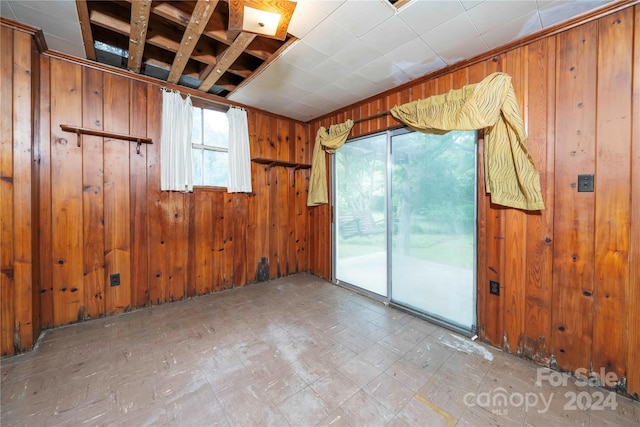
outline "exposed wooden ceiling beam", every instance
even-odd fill
[[[130,36],[129,40],[128,59],[128,70],[139,73],[141,67],[148,25],[151,6],[151,0],[140,0],[132,2],[131,9]]]
[[[217,9],[213,14],[203,32],[205,36],[218,42],[226,44],[227,46],[231,45],[234,39],[240,33],[236,31],[221,30],[220,26],[224,24],[225,19]],[[151,8],[154,14],[174,23],[179,25],[186,26],[188,22],[189,17],[188,13],[180,9],[181,3],[161,2]],[[276,40],[268,39],[260,37],[256,37],[253,44],[244,51],[259,59],[264,60],[268,59],[270,55],[273,51],[277,50],[280,45]]]
[[[131,27],[129,22],[124,21],[112,15],[103,12],[95,9],[91,11],[90,19],[92,23],[99,26],[113,31],[123,35],[129,36]]]
[[[203,32],[207,36],[226,45],[230,45],[239,32],[227,30],[227,17],[220,12],[221,7],[218,7],[213,13]],[[190,16],[189,11],[185,9],[185,3],[181,2],[160,2],[151,9],[153,13],[165,19],[180,25],[185,26],[188,24]],[[223,5],[224,3],[219,4]]]
[[[160,58],[148,58],[146,62],[147,65],[155,66],[155,67],[164,69],[168,72],[171,66],[171,62],[164,61]],[[183,71],[183,75],[191,77],[198,80],[198,71],[192,68],[188,67]]]
[[[252,74],[251,70],[234,69],[236,64],[234,63],[226,70],[226,74],[223,73],[222,79],[231,75],[239,77],[243,80],[247,78]],[[203,80],[216,68],[216,64],[210,64],[201,69],[198,79]],[[220,83],[220,79],[214,83],[219,86],[225,86]]]
[[[99,10],[91,10],[91,22],[95,25],[125,36],[129,37],[130,33],[130,23],[122,20],[114,16],[105,13]],[[146,43],[150,44],[171,52],[176,52],[180,47],[179,43],[170,38],[164,36],[160,34],[153,34],[148,30]],[[107,39],[106,43],[111,44]]]
[[[198,0],[184,34],[181,43],[180,47],[176,54],[169,76],[167,80],[171,83],[176,83],[179,79],[196,45],[219,0]]]
[[[278,50],[282,45],[283,43],[273,39],[265,38],[261,37],[257,37],[254,41],[246,50],[246,52],[254,56],[263,60],[266,60],[272,56],[274,52]]]
[[[180,44],[176,41],[175,32],[169,27],[160,23],[154,23],[153,19],[150,20],[146,37],[146,45],[152,45],[174,53],[179,50]],[[124,18],[115,14],[106,12],[95,7],[91,12],[91,22],[97,26],[110,30],[122,35],[129,37],[131,26],[129,22],[122,20]],[[192,53],[192,58],[200,62],[207,64],[215,64],[216,58],[220,52],[216,52],[213,46],[206,44],[200,44],[196,50]]]
[[[397,9],[399,9],[401,8],[410,2],[412,0],[398,0],[397,2],[392,5]]]
[[[216,66],[211,69],[208,75],[204,78],[199,90],[207,92],[242,53],[245,49],[254,39],[257,36],[254,34],[242,32],[238,36],[233,43],[221,56],[216,63]]]
[[[87,6],[86,0],[76,0],[76,6],[78,14],[85,51],[87,58],[91,60],[96,60],[96,56],[95,52],[93,36],[92,37],[91,25],[89,17],[88,4]]]
[[[253,72],[253,70],[236,68],[235,64],[228,68],[228,72],[243,78],[244,79],[248,78]]]

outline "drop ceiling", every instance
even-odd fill
[[[200,33],[189,20],[199,9],[196,1],[150,1],[149,24],[141,50],[140,69],[133,71],[218,95],[239,103],[303,121],[307,121],[460,61],[467,59],[604,5],[607,1],[562,0],[466,1],[402,0],[393,5],[387,0],[299,0],[284,41],[227,30],[228,6],[225,1],[199,0],[217,4]],[[139,1],[80,1],[66,0],[34,1],[0,0],[0,15],[42,29],[49,49],[83,58],[87,58],[78,12],[85,4],[89,18],[95,56],[90,59],[129,69],[129,48],[136,33],[136,18],[143,7]],[[186,51],[182,44],[194,37],[199,41],[187,61],[176,59]],[[203,85],[204,81],[214,81],[211,86]]]

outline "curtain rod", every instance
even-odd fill
[[[389,112],[388,110],[377,114],[354,120],[354,124],[379,118],[386,116],[390,114],[390,110]]]

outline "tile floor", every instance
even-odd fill
[[[324,426],[583,425],[640,425],[640,404],[594,387],[575,385],[575,380],[550,371],[539,371],[533,364],[466,338],[304,273],[265,283],[47,331],[34,352],[1,360],[1,426],[71,425],[284,426]],[[591,410],[578,410],[591,402]]]

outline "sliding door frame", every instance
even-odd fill
[[[337,188],[335,176],[335,154],[330,156],[331,196],[331,229],[332,245],[331,249],[332,257],[332,280],[335,284],[383,303],[387,305],[468,337],[477,336],[478,314],[478,212],[479,182],[478,151],[481,135],[476,132],[474,171],[474,208],[473,257],[473,285],[474,289],[472,306],[474,310],[473,316],[475,323],[468,328],[456,324],[434,315],[419,311],[393,301],[392,264],[392,235],[393,229],[388,225],[391,218],[392,208],[390,201],[392,178],[393,152],[392,137],[414,132],[411,128],[403,127],[389,130],[348,140],[346,143],[353,143],[377,135],[386,135],[385,195],[386,229],[386,256],[387,296],[380,295],[344,281],[340,281],[336,276],[337,266],[337,232],[335,211]]]
[[[337,181],[335,178],[336,168],[335,164],[336,160],[335,154],[331,154],[330,159],[331,195],[331,248],[332,260],[331,264],[332,282],[335,284],[370,298],[388,305],[390,304],[391,287],[390,276],[390,259],[388,255],[389,245],[389,229],[385,223],[386,255],[386,279],[387,291],[385,296],[370,291],[337,278],[337,224],[335,212],[337,188]],[[388,202],[388,193],[390,190],[390,179],[389,174],[391,165],[389,161],[390,139],[389,135],[391,130],[381,132],[359,137],[346,141],[347,144],[352,143],[369,138],[375,135],[386,135],[385,186],[385,208],[386,222],[388,222],[389,209]]]

